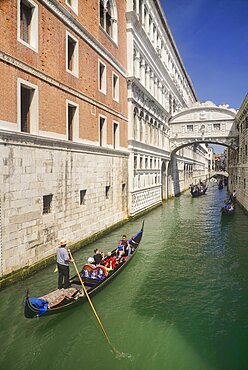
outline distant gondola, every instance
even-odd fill
[[[234,214],[235,210],[235,207],[234,206],[229,208],[228,209],[225,205],[224,207],[222,207],[221,211],[223,215],[230,215]]]
[[[36,298],[30,298],[27,291],[27,295],[24,301],[24,316],[27,318],[33,318],[41,316],[46,316],[58,313],[63,312],[88,300],[83,290],[81,284],[77,275],[76,275],[70,279],[70,288],[66,289],[56,289],[43,296]],[[104,266],[96,266],[95,269],[101,269],[104,273],[100,279],[87,277],[80,274],[89,296],[91,297],[101,290],[115,278],[131,260],[137,251],[143,234],[143,229],[144,221],[141,230],[133,237],[129,241],[133,251],[126,259],[119,263],[115,269],[107,272]],[[116,248],[110,254],[115,255]],[[92,265],[84,265],[88,267]]]
[[[221,180],[218,185],[219,190],[222,190],[224,188],[223,181]]]
[[[202,189],[199,189],[193,190],[193,188],[191,188],[191,193],[192,197],[198,197],[205,194],[207,190],[207,187],[206,187]]]

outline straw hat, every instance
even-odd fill
[[[65,245],[69,242],[65,239],[63,239],[58,243],[62,246],[63,245]]]

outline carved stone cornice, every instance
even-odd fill
[[[130,153],[126,150],[108,148],[97,145],[93,145],[81,143],[72,142],[72,141],[61,140],[33,135],[29,133],[15,132],[0,130],[0,145],[16,146],[20,147],[20,146],[36,148],[50,149],[54,150],[76,152],[83,153],[87,153],[97,155],[117,156],[128,157]]]

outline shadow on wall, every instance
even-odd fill
[[[178,164],[175,156],[172,156],[170,163],[169,161],[168,170],[168,187],[167,185],[168,192],[168,198],[170,198],[172,197],[180,194],[179,172],[178,168]]]

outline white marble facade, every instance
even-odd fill
[[[177,153],[176,161],[171,161],[170,140],[170,129],[169,118],[174,114],[193,105],[197,99],[193,86],[188,76],[174,41],[159,1],[155,0],[127,0],[127,33],[128,55],[128,101],[129,123],[129,149],[130,153],[129,164],[129,211],[131,215],[144,210],[184,190],[195,176],[204,177],[207,168],[205,155],[190,147]]]

